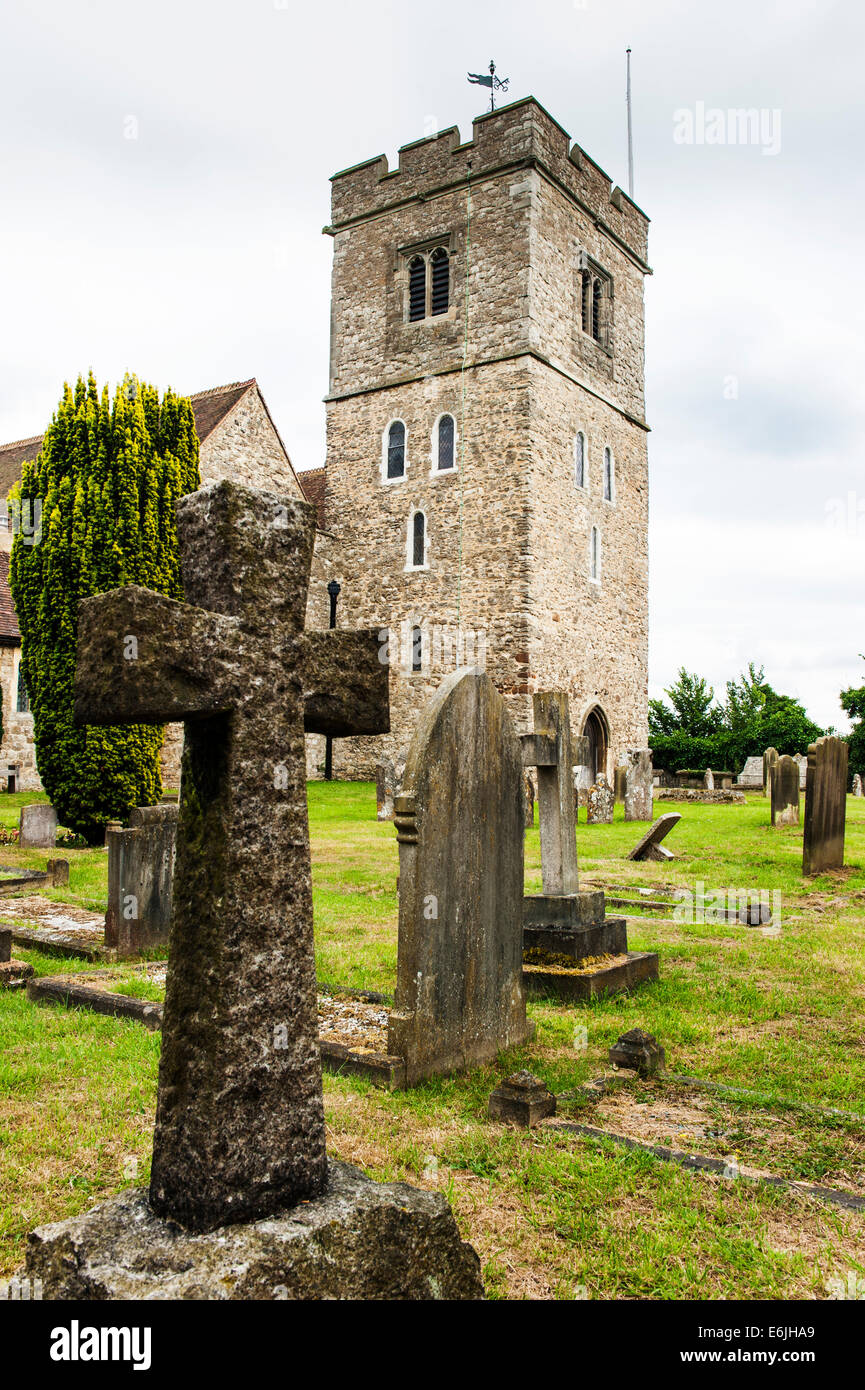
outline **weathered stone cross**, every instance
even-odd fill
[[[521,736],[524,766],[537,768],[539,819],[543,894],[554,896],[578,893],[578,868],[575,819],[575,797],[573,775],[575,748],[571,730],[568,694],[560,691],[535,693],[533,697],[534,732]]]
[[[388,668],[380,662],[377,631],[302,632],[314,534],[311,506],[223,481],[180,500],[177,510],[185,604],[135,586],[87,599],[80,605],[75,717],[80,725],[186,721],[170,946],[150,1195],[154,1210],[196,1230],[269,1214],[323,1190],[327,1173],[318,1035],[303,731],[342,735],[388,731]]]

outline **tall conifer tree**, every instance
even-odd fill
[[[73,391],[67,384],[36,461],[25,463],[20,488],[20,518],[13,546],[10,579],[22,637],[22,664],[33,713],[37,767],[61,822],[85,836],[89,843],[100,843],[108,819],[126,819],[133,806],[156,803],[161,793],[159,762],[164,730],[149,726],[76,729],[72,721],[78,605],[83,598],[123,585],[138,584],[179,599],[182,595],[175,517],[176,499],[200,486],[199,448],[190,401],[167,390],[161,401],[157,389],[128,375],[110,402],[107,385],[100,394],[92,372],[86,382],[80,376]]]

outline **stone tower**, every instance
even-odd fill
[[[575,732],[589,735],[593,770],[611,771],[627,748],[647,745],[648,478],[644,394],[644,309],[648,219],[532,97],[475,119],[472,140],[463,144],[456,128],[405,146],[393,171],[382,155],[332,178],[332,343],[327,411],[326,529],[332,549],[329,571],[341,584],[339,624],[390,629],[392,732],[388,740],[347,739],[334,747],[334,776],[370,776],[384,745],[393,753],[406,746],[419,709],[455,664],[482,664],[506,699],[519,729],[531,728],[531,695],[537,689],[562,688],[570,693]]]

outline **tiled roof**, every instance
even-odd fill
[[[256,379],[252,378],[246,381],[232,383],[196,393],[190,397],[194,412],[196,432],[200,442],[204,442],[250,388],[257,387]],[[20,477],[23,463],[37,458],[44,435],[38,435],[30,438],[0,446],[0,496],[5,497],[11,487]]]
[[[316,507],[316,524],[319,530],[325,529],[326,485],[326,467],[297,471],[296,476],[306,499]]]
[[[20,634],[13,601],[9,584],[9,574],[10,556],[8,552],[0,551],[0,644],[20,643]]]

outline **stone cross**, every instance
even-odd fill
[[[827,736],[820,738],[808,747],[803,843],[803,874],[808,875],[843,866],[845,830],[848,745],[842,739]]]
[[[523,911],[524,784],[520,747],[506,704],[486,674],[461,668],[447,677],[421,712],[408,753],[402,789],[394,799],[400,870],[397,985],[388,1027],[388,1053],[404,1058],[408,1086],[425,1077],[490,1062],[503,1050],[525,1043],[535,1029],[527,1019],[522,975]]]
[[[534,732],[521,736],[523,766],[537,768],[537,785],[543,894],[548,895],[569,895],[578,892],[578,877],[573,770],[575,759],[567,692],[537,692],[533,697]]]
[[[265,1216],[324,1190],[327,1172],[318,1034],[303,732],[339,735],[385,732],[388,728],[388,670],[379,660],[377,631],[302,631],[314,537],[313,507],[303,501],[222,482],[180,499],[177,514],[185,604],[136,586],[85,599],[80,606],[74,716],[78,725],[186,722],[169,956],[150,1196],[152,1208],[194,1230]]]

